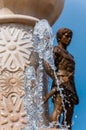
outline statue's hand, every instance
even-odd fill
[[[55,88],[53,88],[44,98],[44,103],[46,103],[48,99],[54,95],[56,93],[57,89]]]

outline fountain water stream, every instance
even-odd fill
[[[52,30],[50,26],[46,20],[41,20],[35,25],[33,35],[34,42],[33,47],[34,45],[34,51],[38,53],[39,55],[39,73],[38,78],[37,78],[35,70],[33,66],[29,66],[26,70],[25,77],[25,86],[24,84],[25,90],[25,98],[24,96],[25,107],[27,114],[28,124],[26,128],[23,128],[23,130],[28,130],[28,129],[32,130],[36,130],[39,128],[37,127],[44,128],[52,128],[53,126],[54,125],[59,123],[57,122],[55,122],[49,123],[49,126],[46,126],[43,121],[43,114],[44,110],[43,105],[43,87],[43,60],[44,60],[49,63],[49,64],[52,68],[56,79],[57,89],[58,91],[59,89],[60,94],[62,98],[62,99],[64,98],[62,93],[62,89],[60,89],[59,85],[60,83],[56,75],[54,62],[53,55],[53,42],[54,38]],[[66,114],[66,112],[63,100],[62,100],[63,107]],[[63,127],[59,124],[61,128]],[[66,130],[67,130],[67,126],[66,126]],[[65,124],[66,125],[66,121]]]

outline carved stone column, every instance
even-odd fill
[[[26,117],[26,113],[24,109],[23,99],[24,93],[24,76],[25,68],[30,64],[32,64],[30,59],[31,55],[31,50],[33,50],[33,40],[32,36],[33,28],[35,24],[39,19],[45,18],[51,23],[49,24],[53,24],[61,12],[61,11],[63,7],[63,0],[53,0],[53,2],[50,0],[49,1],[43,0],[0,0],[0,130],[20,130],[25,126],[27,122]],[[45,12],[45,8],[46,6],[46,10]]]
[[[0,129],[3,130],[9,130],[13,128],[13,130],[19,129],[20,130],[26,123],[26,114],[24,110],[24,107],[22,98],[24,95],[24,75],[25,67],[29,65],[30,64],[30,60],[31,52],[30,50],[33,46],[32,31],[32,27],[20,24],[1,24],[0,27]]]

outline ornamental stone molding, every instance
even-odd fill
[[[29,25],[34,25],[36,21],[38,21],[40,19],[47,19],[51,25],[54,24],[54,23],[61,13],[62,10],[64,5],[64,0],[0,0],[0,16],[1,14],[0,22],[20,22],[25,23]]]

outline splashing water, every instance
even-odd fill
[[[44,58],[46,62],[47,61],[54,70],[54,61],[52,60],[53,58],[52,51],[53,53],[52,43],[53,45],[53,41],[54,37],[53,39],[53,34],[52,30],[49,25],[47,21],[46,20],[42,20],[37,23],[36,24],[34,28],[33,36],[34,40],[34,47],[35,51],[39,54],[39,80],[38,85],[39,83],[38,87],[38,91],[39,91],[38,95],[41,95],[41,99],[40,96],[38,96],[40,100],[39,108],[41,108],[37,111],[39,111],[39,115],[40,115],[39,119],[41,123],[40,127],[42,128],[46,128],[47,127],[43,125],[42,116],[44,109],[43,110],[43,106],[44,105],[40,104],[44,102],[43,99],[44,98],[42,94],[43,92],[43,68],[44,70],[43,66],[43,62]],[[41,110],[42,108],[42,112]]]
[[[35,70],[33,66],[30,66],[26,68],[25,77],[24,88],[25,92],[24,101],[25,109],[27,113],[27,119],[28,123],[27,121],[27,126],[21,130],[30,130],[28,129],[32,130],[36,130],[37,128],[37,119],[38,121],[37,116],[37,106],[36,101],[37,95],[36,91],[37,87],[36,89],[37,85],[36,74]]]
[[[33,35],[34,42],[33,47],[34,45],[34,51],[36,51],[39,55],[39,75],[37,80],[35,69],[31,66],[26,69],[25,78],[25,98],[24,96],[25,103],[25,107],[28,117],[28,123],[27,128],[22,129],[24,130],[28,130],[26,129],[34,130],[38,130],[38,127],[43,128],[52,128],[55,124],[58,125],[63,129],[63,127],[58,123],[60,122],[55,122],[49,123],[49,126],[46,126],[43,121],[43,114],[44,110],[43,105],[43,68],[43,60],[47,61],[52,68],[54,72],[55,78],[56,78],[57,90],[59,90],[60,94],[62,98],[62,104],[65,112],[66,114],[65,104],[64,106],[63,98],[64,98],[62,93],[62,89],[59,88],[59,85],[60,83],[56,75],[54,62],[53,55],[53,42],[54,38],[52,30],[50,26],[47,21],[48,20],[41,20],[35,25]],[[68,127],[65,122],[66,129],[64,130],[68,130]],[[32,81],[34,87],[32,87]]]
[[[36,24],[34,28],[33,36],[34,40],[34,45],[35,51],[37,51],[38,52],[41,59],[45,59],[51,66],[54,70],[55,65],[54,67],[53,54],[52,56],[53,52],[52,54],[53,50],[53,46],[52,48],[54,37],[52,30],[50,26],[46,20],[41,20],[37,23]]]

